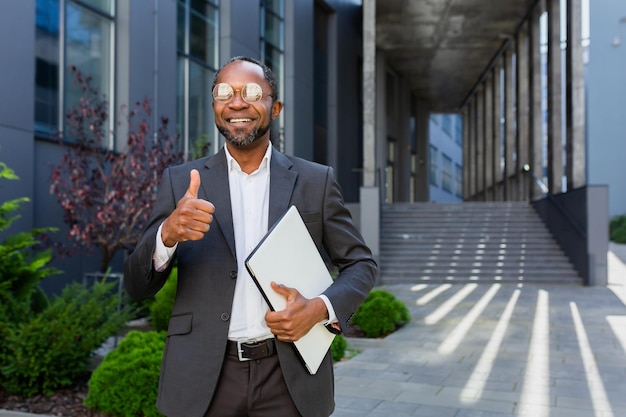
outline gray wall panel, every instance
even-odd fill
[[[13,224],[12,231],[28,230],[33,227],[33,186],[34,182],[33,165],[34,144],[33,139],[34,115],[34,72],[35,0],[27,0],[18,2],[0,2],[0,71],[1,75],[0,80],[0,161],[6,163],[21,178],[17,180],[0,180],[0,203],[14,198],[27,197],[31,199],[30,203],[24,204],[20,212],[21,218]]]
[[[6,1],[0,3],[0,74],[0,125],[16,129],[32,131],[34,122],[34,68],[35,0],[26,0],[18,2]]]

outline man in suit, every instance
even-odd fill
[[[328,352],[316,374],[310,375],[299,359],[293,345],[317,323],[323,322],[331,332],[340,332],[346,328],[349,319],[375,283],[377,266],[344,205],[341,191],[331,168],[280,153],[271,146],[269,126],[283,108],[277,97],[276,80],[269,68],[254,59],[235,56],[215,74],[213,90],[215,123],[226,140],[224,148],[216,154],[167,169],[164,173],[148,226],[136,248],[125,263],[125,288],[134,299],[152,297],[163,285],[176,261],[178,268],[178,287],[163,357],[157,407],[169,417],[255,416],[262,417],[328,417],[334,409],[334,382],[331,356]],[[298,208],[318,249],[326,254],[339,273],[331,286],[318,297],[307,299],[295,289],[276,284],[272,288],[287,299],[286,309],[271,312],[244,266],[245,259],[267,231],[292,204]]]

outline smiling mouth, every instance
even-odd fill
[[[233,118],[228,120],[228,122],[231,124],[243,124],[248,123],[253,121],[253,119],[249,118]]]

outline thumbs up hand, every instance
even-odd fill
[[[182,242],[190,240],[200,240],[209,231],[215,209],[212,203],[202,199],[198,199],[198,191],[201,184],[201,180],[198,171],[194,169],[190,171],[189,187],[184,195],[178,202],[175,210],[164,220],[161,232],[161,238],[166,247],[172,247],[178,242]]]

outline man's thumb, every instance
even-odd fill
[[[194,169],[190,171],[190,179],[189,186],[187,191],[187,195],[193,198],[197,198],[198,196],[198,192],[201,182],[200,178],[199,173],[196,169]]]
[[[271,284],[272,289],[278,294],[281,295],[287,299],[288,302],[291,297],[291,293],[290,288],[285,286],[281,284],[277,284],[276,282],[272,281]]]

